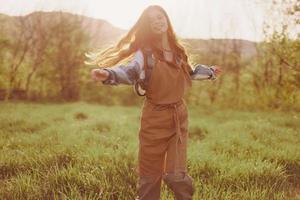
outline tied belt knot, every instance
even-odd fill
[[[175,133],[176,141],[176,150],[175,167],[174,171],[176,175],[178,172],[178,165],[179,159],[178,144],[179,142],[182,143],[182,136],[180,127],[180,123],[178,111],[178,107],[182,105],[184,102],[183,98],[178,101],[173,103],[163,104],[157,104],[152,102],[148,99],[146,98],[147,101],[154,106],[153,109],[154,110],[158,110],[173,109],[173,119],[175,123],[175,129],[176,135]]]

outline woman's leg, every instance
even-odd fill
[[[163,175],[163,179],[166,184],[173,192],[176,200],[191,200],[194,193],[193,179],[188,175],[187,170],[187,150],[188,130],[187,128],[188,124],[188,120],[185,113],[181,120],[181,127],[182,143],[179,142],[177,147],[178,149],[178,155],[177,167],[179,174],[175,174],[176,156],[176,137],[173,137],[170,141],[169,145],[167,149],[166,166],[165,174]]]
[[[181,172],[181,173],[177,175],[173,173],[164,174],[163,179],[167,186],[171,189],[174,194],[175,198],[175,200],[192,200],[194,192],[193,179],[185,172]]]
[[[138,192],[139,200],[159,200],[160,196],[162,176],[164,171],[164,167],[165,155],[170,138],[172,137],[173,119],[172,111],[168,109],[161,110],[157,110],[150,104],[145,104],[143,108],[141,119],[141,126],[139,132],[139,145],[138,162],[137,173],[139,177],[137,187]]]
[[[168,140],[164,139],[153,140],[151,141],[141,135],[140,136],[139,154],[138,159],[138,168],[137,172],[138,176],[138,182],[137,186],[138,196],[137,200],[160,200],[161,184],[164,167],[165,153],[167,148],[167,144]]]
[[[159,200],[160,198],[160,192],[162,176],[139,176],[138,185],[137,184],[138,198],[137,196],[136,200]]]
[[[152,143],[140,137],[139,160],[138,173],[139,177],[138,186],[137,185],[138,193],[138,197],[136,200],[160,200],[161,182],[163,179],[166,184],[173,192],[176,200],[191,200],[194,192],[193,181],[191,177],[187,173],[186,164],[187,136],[183,133],[182,142],[178,147],[178,157],[179,155],[178,166],[179,174],[174,174],[176,157],[175,150],[175,144],[176,144],[174,135],[167,140],[157,141]],[[164,166],[165,162],[165,154],[166,156],[166,166]]]

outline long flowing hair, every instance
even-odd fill
[[[179,42],[179,40],[175,34],[169,18],[165,10],[161,6],[157,5],[151,5],[144,10],[139,18],[132,28],[128,32],[117,44],[110,47],[106,49],[88,53],[84,54],[91,60],[89,61],[85,61],[85,64],[90,65],[97,65],[100,67],[110,67],[117,64],[122,61],[131,57],[138,49],[151,48],[158,55],[162,55],[162,49],[157,47],[155,44],[161,38],[156,34],[152,33],[150,27],[149,15],[148,14],[151,9],[156,9],[163,13],[167,20],[168,27],[167,32],[168,38],[171,48],[174,52],[181,60],[184,71],[188,74],[192,69],[188,61],[188,57],[184,48]]]

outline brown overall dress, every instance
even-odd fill
[[[154,65],[144,101],[141,116],[141,125],[139,131],[139,148],[137,173],[139,176],[138,190],[139,200],[158,200],[160,196],[161,179],[163,179],[175,194],[176,200],[190,200],[194,190],[192,185],[192,181],[191,177],[187,175],[187,165],[186,167],[187,155],[188,125],[188,112],[185,100],[183,98],[185,92],[191,84],[191,79],[184,71],[180,64],[176,65],[173,57],[173,62],[169,62],[162,60],[154,59]],[[177,179],[181,173],[181,180]]]

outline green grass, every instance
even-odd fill
[[[138,132],[141,107],[102,106],[83,103],[56,104],[6,103],[1,102],[0,107],[0,199],[122,199],[127,200],[135,198],[137,178],[133,170],[137,163],[138,143]],[[188,167],[196,188],[194,199],[216,200],[227,199],[256,199],[260,200],[279,199],[300,199],[300,113],[284,112],[254,112],[227,110],[210,110],[199,107],[189,107],[189,128]],[[173,199],[170,191],[163,183],[161,200]]]

